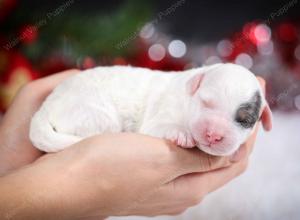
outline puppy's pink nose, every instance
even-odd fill
[[[223,140],[223,136],[220,134],[216,132],[208,131],[207,131],[205,135],[205,138],[207,142],[211,144],[215,144],[221,142]]]

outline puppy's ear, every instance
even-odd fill
[[[267,102],[266,101],[262,112],[261,119],[264,130],[269,131],[272,129],[272,113],[269,106]]]
[[[201,74],[197,74],[187,81],[186,88],[189,95],[193,96],[200,86],[202,79],[203,81],[204,75],[203,73],[199,73]]]

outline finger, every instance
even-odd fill
[[[10,123],[10,119],[20,116],[20,106],[23,107],[22,111],[21,120],[19,117],[19,122],[23,124],[23,125],[28,124],[28,121],[32,116],[46,96],[50,93],[57,84],[67,78],[74,74],[80,72],[77,70],[68,70],[60,73],[37,80],[31,83],[24,87],[19,92],[16,96],[10,107],[3,118],[2,125],[7,121]],[[23,126],[18,125],[19,128]],[[24,102],[26,104],[24,107]],[[6,127],[11,127],[10,125]]]
[[[35,110],[36,108],[55,87],[61,82],[67,78],[79,72],[79,70],[69,70],[39,79],[33,81],[27,84],[20,89],[16,95],[11,105],[6,114],[10,114],[11,109],[16,109],[13,107],[17,107],[20,103],[26,103],[26,108],[31,112],[33,108]]]
[[[78,218],[78,220],[103,220],[107,219],[107,217],[99,216],[94,216],[90,217],[86,217]]]
[[[233,157],[235,157],[237,161],[245,160],[248,156],[252,153],[255,142],[257,135],[259,127],[259,123],[256,123],[255,127],[254,128],[253,134],[249,137],[245,143],[241,145],[239,149],[234,153]]]
[[[253,132],[244,144],[242,144],[238,150],[231,156],[224,157],[220,157],[209,155],[203,152],[198,149],[186,149],[178,148],[176,159],[178,159],[178,165],[181,166],[178,170],[183,175],[188,173],[199,172],[206,172],[211,170],[215,170],[220,168],[227,167],[234,163],[241,161],[245,158],[252,152],[257,135],[259,127],[259,123],[256,123]]]
[[[210,193],[223,186],[241,174],[245,171],[248,165],[248,159],[245,159],[234,165],[233,166],[226,168],[224,168],[210,172],[205,173],[200,176],[198,180],[196,176],[194,181],[196,185],[197,183],[198,182],[203,182],[207,187],[207,192]]]
[[[197,149],[185,149],[178,146],[169,141],[163,139],[135,133],[123,133],[119,134],[104,134],[95,136],[83,141],[91,141],[97,143],[102,143],[103,146],[107,145],[119,147],[120,143],[125,143],[130,146],[139,146],[137,147],[132,147],[131,155],[139,154],[139,159],[146,163],[144,164],[158,175],[156,176],[161,179],[162,183],[166,183],[178,177],[188,173],[199,172],[204,172],[228,166],[235,162],[230,156],[226,157],[220,157],[209,155]],[[119,153],[124,153],[128,154],[128,152],[119,151]],[[151,178],[155,178],[152,175]]]
[[[67,70],[59,73],[42,78],[34,81],[34,83],[36,83],[38,87],[48,89],[52,89],[58,85],[60,83],[71,76],[80,72],[80,70],[74,69],[70,69],[72,70]]]
[[[183,187],[183,193],[188,193],[189,190],[195,188],[200,188],[201,194],[206,194],[201,188],[207,190],[207,192],[211,192],[222,186],[228,182],[235,177],[242,173],[246,168],[249,154],[252,152],[253,148],[259,128],[259,124],[256,124],[253,134],[249,138],[246,143],[242,144],[238,151],[240,162],[238,162],[229,167],[223,168],[208,172],[187,174],[182,176],[175,179],[176,183],[175,184]],[[170,183],[173,184],[175,183]]]
[[[190,173],[199,172],[205,172],[222,168],[227,167],[244,159],[252,152],[253,148],[256,138],[259,127],[259,123],[257,123],[252,134],[245,143],[241,145],[237,152],[231,156],[219,157],[207,154],[203,152],[198,149],[184,149],[177,146],[173,148],[176,150],[174,156],[174,162],[175,166],[174,166],[177,170],[177,175],[179,175],[174,178]]]
[[[19,97],[19,95],[21,99],[31,102],[31,101],[36,102],[40,102],[60,83],[71,76],[81,71],[74,69],[71,70],[68,70],[49,76],[33,81],[26,85],[25,86],[24,88],[20,90],[16,98],[17,101]]]
[[[234,163],[238,162],[241,158],[245,156],[246,155],[240,154],[242,155],[238,158],[231,156],[226,156],[222,157],[210,155],[203,152],[198,149],[184,149],[180,147],[176,146],[173,146],[174,150],[173,151],[173,166],[176,171],[176,177],[186,174],[190,173],[199,172],[205,172],[218,169],[220,168],[227,167]]]
[[[205,197],[208,193],[212,192],[221,187],[242,173],[246,169],[247,165],[247,159],[245,159],[233,165],[232,166],[204,173],[195,173],[189,174],[179,177],[172,182],[168,183],[165,188],[165,193],[173,194],[175,199],[175,195],[179,199],[197,201],[197,200],[201,201],[201,198]]]

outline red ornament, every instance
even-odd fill
[[[24,27],[23,27],[20,32],[20,38],[23,43],[28,44],[33,43],[38,37],[38,30],[36,26],[32,25],[28,25]]]

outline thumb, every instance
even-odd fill
[[[201,151],[197,148],[191,149],[185,149],[174,145],[174,154],[173,161],[174,165],[173,167],[177,170],[176,175],[181,176],[190,173],[201,172],[205,172],[222,168],[227,167],[235,163],[240,161],[247,153],[246,151],[242,150],[237,151],[236,153],[230,156],[225,156],[223,157],[210,155],[205,153]]]

